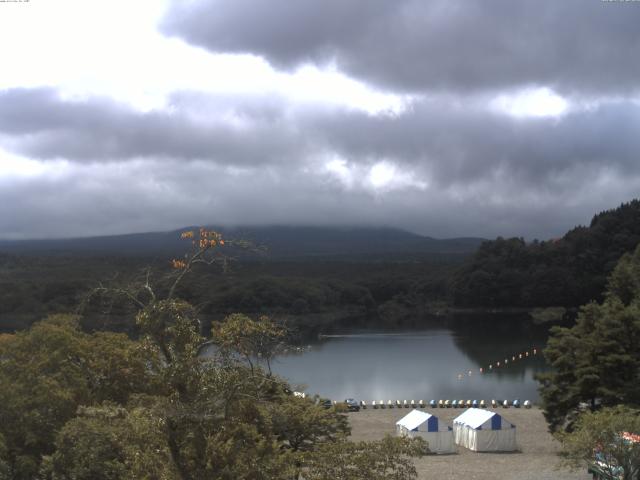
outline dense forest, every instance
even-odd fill
[[[541,394],[545,415],[552,430],[571,425],[580,412],[586,408],[596,410],[601,406],[613,407],[622,404],[636,408],[640,405],[640,350],[639,346],[640,332],[640,245],[632,254],[627,253],[621,258],[608,278],[603,302],[591,302],[581,307],[576,323],[570,328],[555,326],[551,329],[550,341],[543,354],[554,370],[538,376],[542,384]]]
[[[394,323],[398,317],[413,311],[426,300],[442,303],[446,301],[448,279],[461,260],[454,258],[435,258],[408,262],[354,262],[330,260],[324,261],[288,261],[262,260],[233,262],[226,273],[216,266],[197,266],[197,275],[186,277],[180,288],[180,295],[198,308],[202,317],[208,322],[238,311],[247,313],[276,315],[300,326],[318,327],[342,321],[385,318]],[[99,285],[131,282],[150,271],[159,288],[165,288],[171,274],[169,262],[143,258],[108,257],[32,256],[0,255],[0,324],[5,331],[24,328],[45,315],[60,312],[75,312],[89,290]],[[91,329],[126,330],[133,326],[131,308],[126,302],[103,305],[95,302],[83,307],[84,322]]]
[[[604,472],[597,478],[637,479],[640,472],[640,445],[634,438],[640,430],[640,350],[637,343],[640,338],[640,245],[634,252],[623,255],[608,278],[603,302],[591,302],[581,307],[575,324],[571,328],[552,326],[544,357],[553,369],[538,375],[543,411],[550,429],[563,446],[562,457],[571,466],[597,465],[596,471]]]
[[[225,230],[225,238],[241,238],[242,247],[225,244],[225,255],[229,262],[227,267],[198,265],[194,276],[185,278],[180,287],[180,295],[198,308],[203,319],[208,322],[238,311],[254,314],[276,315],[304,329],[315,329],[342,322],[384,319],[387,323],[394,324],[426,301],[442,303],[446,301],[448,279],[456,266],[480,244],[480,238],[438,240],[392,229],[368,228],[257,227],[242,229]],[[89,329],[129,330],[133,328],[132,311],[127,304],[89,305],[82,301],[89,290],[101,284],[127,283],[148,274],[161,289],[171,276],[171,258],[181,258],[187,246],[180,238],[180,232],[169,232],[86,239],[18,242],[0,242],[0,267],[0,328],[7,331],[23,328],[47,314],[74,311],[82,303],[85,326]]]
[[[640,240],[640,200],[634,200],[611,210],[602,212],[594,216],[588,227],[578,226],[559,239],[526,243],[523,238],[499,239],[483,243],[473,257],[455,273],[451,286],[451,300],[456,306],[511,307],[544,307],[553,306],[576,307],[592,300],[601,300],[607,277],[623,254],[633,251]]]
[[[350,442],[346,406],[341,404],[324,408],[320,398],[295,396],[286,381],[272,374],[269,361],[286,345],[288,331],[281,325],[264,316],[255,321],[241,314],[232,315],[210,328],[204,337],[198,311],[178,296],[177,286],[199,258],[213,248],[216,232],[201,232],[207,243],[180,264],[168,290],[157,290],[146,276],[142,282],[95,289],[103,298],[128,298],[140,336],[134,340],[119,332],[83,332],[75,315],[52,315],[20,332],[0,336],[0,480],[46,480],[79,479],[106,480],[147,478],[189,480],[209,478],[224,479],[328,480],[338,478],[371,480],[416,478],[416,469],[410,458],[427,454],[427,443],[420,439],[386,437],[378,442]],[[207,356],[200,353],[214,344],[215,348]]]
[[[238,311],[253,315],[275,315],[301,330],[314,334],[335,325],[352,327],[413,325],[418,322],[436,321],[446,314],[501,309],[525,312],[541,307],[575,308],[593,299],[601,300],[606,278],[622,255],[633,250],[640,240],[640,201],[634,200],[615,209],[596,214],[588,227],[578,226],[557,240],[525,242],[522,238],[498,239],[481,243],[476,239],[457,239],[440,241],[388,229],[341,230],[331,229],[287,228],[278,235],[270,228],[244,232],[258,242],[274,241],[274,248],[259,249],[256,254],[234,255],[227,269],[202,265],[194,267],[195,275],[184,279],[180,286],[180,296],[195,305],[206,324]],[[111,245],[107,253],[90,250],[71,256],[61,240],[51,251],[44,250],[46,243],[8,247],[0,256],[0,330],[9,331],[25,328],[45,315],[62,312],[77,312],[81,304],[85,328],[130,331],[134,329],[133,312],[127,302],[106,304],[82,301],[89,290],[103,284],[128,283],[149,274],[161,290],[171,277],[170,258],[180,241],[178,233],[173,232],[170,239],[165,233],[89,241],[93,245]],[[137,254],[145,241],[150,244],[148,255]],[[351,233],[355,237],[345,245],[339,246]],[[359,244],[367,255],[355,255]],[[307,247],[293,246],[312,239]]]

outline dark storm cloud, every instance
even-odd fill
[[[160,28],[166,34],[179,36],[192,43],[216,52],[249,53],[262,56],[278,67],[289,69],[308,62],[320,64],[335,62],[339,70],[368,82],[395,90],[412,91],[440,90],[461,91],[497,90],[528,85],[546,85],[566,94],[593,95],[600,93],[625,95],[638,90],[640,38],[640,2],[588,0],[495,0],[491,1],[473,0],[295,0],[196,0],[188,2],[174,2]]]
[[[602,103],[598,108],[581,109],[557,118],[513,118],[478,105],[452,106],[445,100],[421,100],[401,114],[372,116],[363,112],[339,108],[326,109],[290,108],[274,99],[261,98],[230,100],[185,91],[173,96],[171,113],[158,112],[142,113],[106,100],[63,101],[51,90],[9,90],[0,94],[0,133],[14,152],[43,159],[62,158],[76,162],[121,161],[138,158],[203,160],[230,167],[247,168],[276,165],[292,169],[303,167],[336,154],[354,166],[369,167],[379,161],[387,161],[441,188],[492,178],[498,173],[521,185],[543,185],[564,173],[593,166],[605,166],[623,174],[640,172],[638,153],[640,149],[640,105],[629,102]],[[237,124],[202,122],[200,117],[215,116],[214,112],[227,112]]]
[[[203,112],[200,119],[194,119],[182,114],[163,111],[139,112],[108,99],[91,99],[84,101],[62,100],[52,88],[36,89],[15,89],[0,91],[0,134],[8,137],[7,146],[16,152],[34,158],[63,158],[73,161],[88,162],[106,160],[118,160],[136,157],[162,157],[186,159],[203,158],[241,166],[246,163],[276,162],[288,160],[293,152],[300,154],[300,141],[289,126],[271,122],[268,105],[263,109],[255,103],[246,109],[251,115],[251,129],[249,133],[230,124],[227,119],[218,119],[215,111]],[[183,100],[180,95],[175,98],[178,104]],[[202,118],[203,114],[208,113],[206,120]]]
[[[54,90],[8,90],[0,94],[0,138],[4,150],[42,160],[48,174],[0,178],[0,236],[84,235],[165,229],[196,223],[383,224],[406,228],[434,236],[479,235],[520,235],[545,238],[558,235],[576,224],[587,222],[595,212],[636,196],[640,185],[640,104],[620,101],[575,110],[559,118],[515,118],[490,110],[479,101],[457,104],[445,98],[422,99],[400,114],[373,115],[337,107],[295,106],[281,99],[262,97],[217,97],[185,91],[172,96],[170,110],[146,113],[103,99],[61,100]],[[369,179],[370,168],[381,161],[390,164],[401,180],[379,188]],[[348,179],[326,163],[337,158],[343,160]]]
[[[574,178],[560,182],[559,188],[546,191],[531,185],[488,183],[473,192],[435,187],[425,190],[399,190],[378,196],[362,190],[348,191],[295,168],[276,167],[272,172],[254,171],[239,175],[230,175],[218,166],[197,162],[188,163],[146,160],[124,163],[115,168],[110,165],[78,165],[54,175],[0,181],[0,237],[61,237],[166,230],[196,224],[225,224],[390,225],[438,237],[478,235],[482,236],[511,235],[545,238],[557,236],[578,223],[588,222],[595,211],[615,206],[637,192],[639,176],[613,177],[614,186],[592,180],[599,170],[591,168],[576,172]]]
[[[335,116],[317,116],[306,119],[306,129],[322,136],[332,149],[348,159],[392,159],[408,167],[422,169],[441,185],[461,184],[492,175],[497,169],[509,174],[512,180],[526,184],[550,180],[559,173],[590,165],[605,165],[623,172],[640,172],[639,154],[640,150],[640,105],[621,102],[602,105],[596,108],[577,111],[556,119],[544,118],[514,118],[475,107],[453,108],[439,102],[421,102],[401,116],[374,116],[349,111]]]

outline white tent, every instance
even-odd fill
[[[396,423],[397,434],[403,436],[414,437],[418,436],[423,438],[428,442],[429,450],[435,453],[454,453],[455,451],[452,428],[440,422],[437,417],[423,411],[417,410],[413,410]]]
[[[454,419],[454,429],[455,443],[474,451],[485,452],[508,451],[513,451],[517,449],[516,442],[516,430],[515,426],[503,419],[498,413],[482,409],[472,408],[467,410],[461,415]]]

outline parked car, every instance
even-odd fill
[[[320,404],[323,408],[328,409],[334,406],[331,400],[325,400],[320,403]]]
[[[347,398],[344,402],[347,407],[349,411],[354,411],[356,412],[360,410],[360,407],[357,401],[351,398]]]

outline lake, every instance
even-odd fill
[[[484,322],[474,325],[411,331],[349,333],[326,336],[311,344],[300,353],[292,353],[278,357],[272,366],[273,370],[290,381],[294,385],[306,386],[305,392],[336,400],[353,397],[359,400],[386,400],[475,399],[503,399],[538,400],[537,385],[534,374],[548,370],[540,352],[546,340],[546,332],[535,332],[515,324],[508,325]]]

